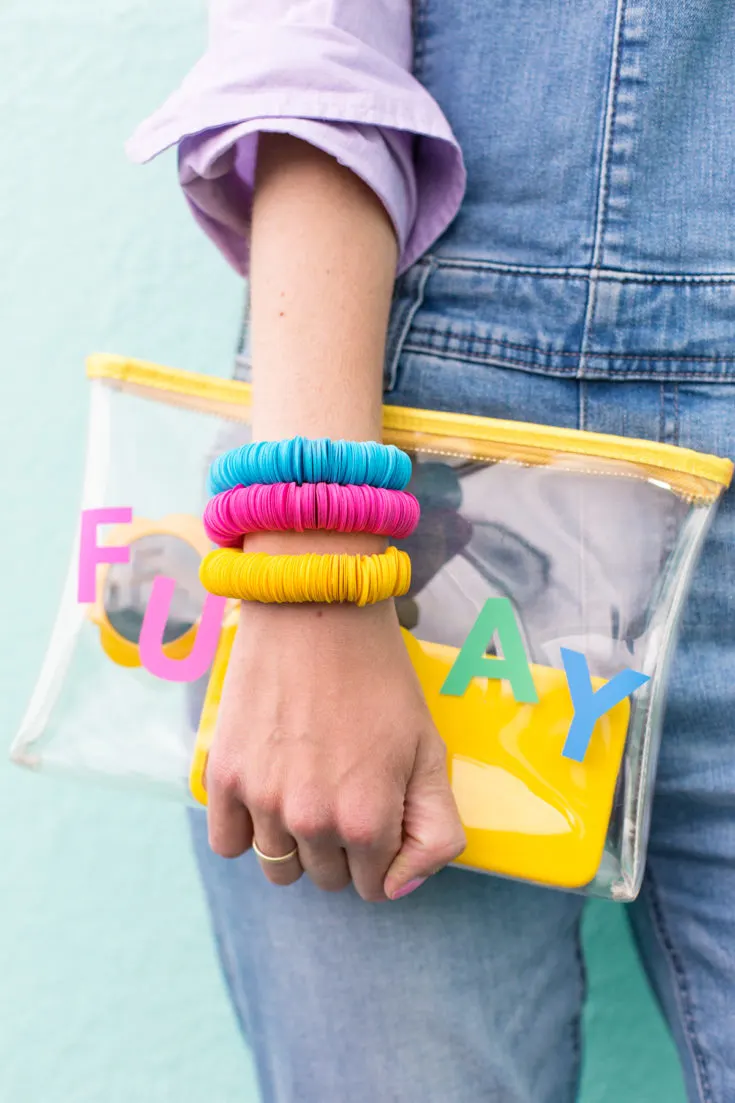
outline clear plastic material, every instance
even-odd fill
[[[729,463],[671,447],[511,423],[387,409],[384,438],[410,451],[414,467],[411,488],[422,505],[422,518],[414,536],[398,543],[412,555],[412,590],[397,603],[406,641],[439,729],[448,744],[451,780],[469,839],[460,865],[627,901],[635,897],[642,877],[669,660],[688,583],[718,498],[730,477]],[[14,762],[37,769],[62,770],[156,790],[184,801],[194,799],[214,724],[219,688],[237,618],[236,607],[226,606],[220,635],[195,681],[174,681],[141,665],[139,635],[156,575],[176,580],[161,648],[171,669],[194,651],[206,596],[197,578],[198,562],[207,547],[199,519],[205,498],[205,470],[213,455],[248,439],[249,392],[247,386],[110,358],[92,360],[90,423],[83,510],[94,522],[75,548],[59,614],[29,710],[11,751]],[[91,570],[92,594],[81,595],[80,573]],[[104,545],[128,550],[107,555]]]

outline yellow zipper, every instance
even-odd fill
[[[576,430],[436,411],[385,406],[383,420],[386,441],[426,452],[472,459],[503,460],[531,465],[550,463],[582,470],[570,457],[597,461],[592,469],[588,461],[583,470],[641,478],[661,479],[682,495],[693,499],[714,500],[722,487],[729,487],[733,472],[732,461],[668,444]],[[87,358],[87,377],[107,380],[129,393],[138,393],[174,405],[181,405],[232,420],[248,420],[252,400],[250,384],[111,355],[95,354]],[[632,465],[629,471],[606,468],[605,461]]]

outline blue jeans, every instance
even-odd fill
[[[321,893],[305,878],[286,890],[268,885],[251,855],[229,862],[209,853],[203,815],[192,815],[194,838],[230,992],[257,1063],[265,1103],[573,1103],[578,1078],[584,975],[578,935],[584,898],[455,869],[444,870],[406,900],[384,905],[365,904],[351,889],[337,895]],[[731,1103],[735,1096],[735,771],[731,740],[735,697],[735,593],[731,573],[735,552],[735,496],[728,494],[720,508],[694,583],[673,672],[660,762],[647,872],[641,897],[627,909],[641,956],[678,1045],[691,1099],[706,1103]],[[430,354],[403,352],[387,398],[402,405],[433,406],[666,441],[710,452],[725,452],[735,437],[735,394],[728,384],[590,382],[546,377],[485,365],[451,364]]]

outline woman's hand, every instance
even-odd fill
[[[236,857],[255,842],[263,853],[277,858],[298,846],[298,855],[283,864],[261,863],[266,877],[283,886],[297,880],[304,870],[321,889],[340,890],[352,880],[364,900],[377,901],[396,896],[402,888],[448,864],[464,849],[465,839],[448,779],[445,747],[433,723],[401,636],[394,604],[390,601],[362,609],[351,606],[272,606],[244,604],[224,688],[217,730],[207,766],[210,845],[220,856]]]

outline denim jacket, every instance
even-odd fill
[[[713,0],[413,0],[319,0],[214,0],[209,50],[179,91],[140,129],[132,154],[141,160],[178,143],[182,178],[197,216],[240,270],[245,271],[255,135],[259,129],[288,129],[324,146],[368,180],[385,201],[402,243],[402,267],[390,329],[386,384],[391,389],[401,350],[579,379],[731,380],[735,366],[735,4]],[[454,140],[459,141],[466,168],[466,193],[457,213],[465,178]]]
[[[598,0],[569,4],[559,0],[416,0],[413,71],[441,106],[463,150],[468,185],[460,213],[444,235],[402,282],[392,333],[393,367],[399,342],[414,351],[579,379],[735,380],[735,6],[714,0]]]

